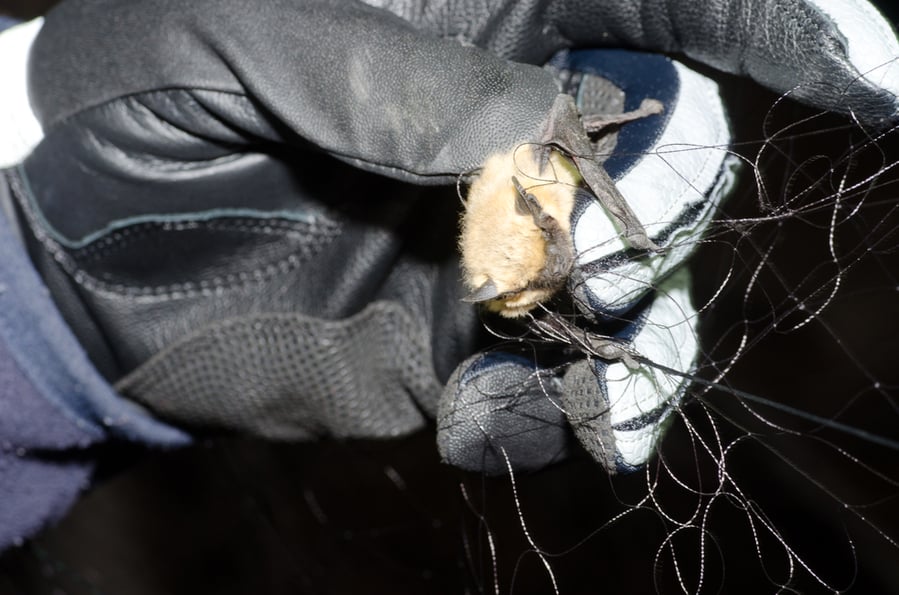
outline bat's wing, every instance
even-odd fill
[[[618,191],[609,175],[594,156],[584,124],[581,120],[572,98],[565,95],[559,95],[554,102],[546,129],[544,141],[544,153],[539,159],[542,166],[548,161],[548,147],[554,146],[566,153],[574,162],[589,189],[597,198],[607,213],[617,222],[630,246],[639,250],[662,251],[648,236],[643,226],[623,196]],[[641,109],[621,115],[614,120],[613,124],[618,124],[656,112],[661,105],[657,103],[641,105]],[[603,125],[611,123],[603,120]]]

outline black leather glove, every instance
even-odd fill
[[[858,74],[834,20],[807,2],[509,3],[477,7],[415,3],[386,4],[388,11],[354,2],[267,2],[264,7],[239,1],[193,2],[188,5],[162,0],[134,3],[66,1],[49,16],[30,56],[30,99],[45,136],[20,167],[7,173],[28,250],[62,313],[101,373],[157,416],[195,426],[213,426],[255,432],[269,437],[390,436],[418,428],[435,413],[442,386],[458,363],[484,343],[473,307],[462,303],[452,239],[456,233],[453,188],[426,190],[408,183],[445,185],[476,168],[492,153],[544,138],[560,90],[558,76],[539,66],[556,51],[576,45],[629,45],[653,50],[681,51],[727,70],[750,75],[779,90],[799,82],[834,81],[838,92],[797,96],[832,109],[851,109],[867,122],[880,123],[898,113],[894,97]],[[485,434],[459,433],[460,440],[440,440],[450,462],[472,461],[470,454],[484,452]],[[551,412],[548,442],[560,446],[523,451],[512,459],[538,467],[531,450],[564,451],[565,417]],[[450,412],[464,383],[454,379],[444,399]],[[606,372],[593,370],[597,399]],[[458,425],[442,425],[442,436],[454,436]],[[700,189],[702,194],[719,188],[713,181]],[[683,388],[662,395],[666,402]]]

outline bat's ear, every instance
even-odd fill
[[[475,303],[488,301],[499,297],[500,293],[494,281],[488,278],[482,285],[467,296],[462,299],[462,301],[470,303]]]
[[[514,175],[511,179],[516,191],[515,201],[516,211],[519,215],[535,217],[541,208],[535,197],[526,191]]]
[[[519,215],[526,216],[530,215],[536,227],[544,233],[552,233],[559,229],[559,225],[556,219],[543,209],[543,207],[534,194],[527,191],[523,188],[515,176],[513,176],[512,181],[516,191],[516,211]]]
[[[545,219],[552,217],[544,211],[542,206],[534,195],[524,189],[516,177],[512,175],[512,181],[516,191],[516,211],[519,215],[526,216],[530,215],[538,228],[544,229],[545,225]]]

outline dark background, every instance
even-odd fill
[[[241,439],[213,440],[182,452],[148,455],[90,491],[61,523],[18,550],[0,556],[0,594],[195,593],[492,593],[495,571],[502,593],[549,593],[553,588],[520,523],[548,556],[561,593],[612,593],[679,592],[678,569],[692,592],[702,569],[702,592],[771,593],[790,578],[786,548],[763,527],[775,526],[795,555],[826,583],[859,594],[899,593],[899,515],[897,509],[899,462],[896,450],[735,396],[731,390],[715,390],[686,406],[686,419],[704,441],[732,444],[724,468],[734,483],[713,497],[720,475],[680,420],[665,440],[661,459],[670,468],[611,480],[588,460],[574,460],[516,480],[517,505],[510,481],[462,473],[438,463],[432,430],[397,441],[280,445]],[[745,81],[722,77],[740,153],[758,164],[771,205],[761,205],[752,175],[744,175],[740,188],[726,206],[726,217],[741,223],[718,225],[693,262],[698,304],[712,296],[730,272],[727,288],[703,314],[704,378],[726,364],[745,333],[750,347],[725,378],[728,386],[878,435],[899,439],[897,406],[899,333],[898,174],[888,172],[845,199],[844,214],[863,202],[837,229],[836,242],[843,264],[838,295],[816,321],[797,330],[788,329],[804,316],[793,309],[798,300],[813,305],[826,299],[837,269],[827,264],[834,190],[852,155],[849,179],[858,181],[899,158],[896,133],[888,134],[873,147],[844,121],[783,101]],[[790,585],[803,594],[829,591],[797,562]],[[43,2],[0,2],[0,10],[36,13]],[[794,210],[787,218],[759,222],[741,219],[781,212],[787,205]],[[767,254],[754,291],[744,291],[762,255]],[[672,473],[708,495],[701,496],[669,479]],[[659,482],[651,488],[657,502],[645,502],[648,478]],[[812,118],[774,140],[776,130]]]

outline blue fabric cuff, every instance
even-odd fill
[[[53,406],[60,421],[64,420],[93,442],[108,437],[159,446],[179,446],[190,442],[189,436],[180,430],[157,420],[137,405],[120,397],[97,371],[57,310],[49,294],[6,220],[0,217],[0,316],[0,345],[5,346],[0,357],[12,360],[13,365],[21,372],[21,377],[36,393]],[[18,417],[6,402],[17,397],[11,385],[3,383],[0,390],[0,436],[15,435],[21,442],[30,441],[29,446],[54,449],[71,447],[70,442],[59,440],[52,436],[40,436],[7,421]]]
[[[20,544],[25,538],[63,515],[83,488],[87,486],[94,466],[88,448],[103,438],[81,427],[69,419],[60,416],[58,410],[37,393],[34,386],[18,367],[6,345],[0,344],[0,447],[0,550],[10,545]],[[55,444],[56,448],[47,448],[46,444]]]
[[[158,421],[138,406],[120,397],[96,370],[58,312],[47,290],[31,263],[9,222],[0,209],[0,504],[0,549],[22,539],[63,514],[88,482],[94,465],[91,448],[113,438],[156,447],[177,447],[190,443],[190,436],[181,430]],[[6,192],[5,181],[0,174],[0,193]]]

